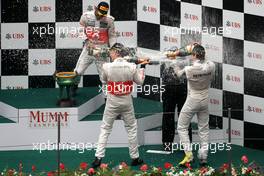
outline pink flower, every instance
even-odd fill
[[[47,173],[47,176],[55,176],[54,172],[52,171],[51,171]]]
[[[34,165],[33,164],[31,168],[32,172],[35,172],[36,170],[36,166]]]
[[[148,166],[145,164],[141,166],[140,169],[141,171],[146,172],[148,170]]]
[[[252,168],[250,167],[249,166],[246,172],[248,174],[252,172]]]
[[[204,174],[205,173],[209,170],[205,167],[201,167],[203,168],[200,168],[200,173]]]
[[[241,158],[241,162],[242,160],[244,164],[247,164],[248,163],[248,159],[247,156],[243,155]]]
[[[188,161],[185,165],[188,169],[192,170],[191,166],[189,162]]]
[[[100,165],[101,170],[102,169],[105,169],[109,166],[107,164],[103,163]]]
[[[172,164],[168,162],[167,161],[164,165],[165,170],[166,169],[170,169],[172,166]]]
[[[61,170],[64,170],[65,169],[65,165],[62,163],[61,162],[59,166]]]
[[[86,170],[88,166],[89,165],[85,162],[81,162],[83,163],[80,163],[80,167],[82,170]]]
[[[122,162],[121,165],[123,168],[127,168],[129,166],[124,162]]]
[[[226,163],[224,163],[222,167],[225,169],[229,168],[229,165]]]
[[[95,173],[95,172],[94,168],[90,168],[87,173],[89,174],[87,175],[94,175]]]
[[[229,164],[225,163],[220,167],[220,171],[223,172],[224,172],[229,168]]]
[[[162,168],[160,167],[158,167],[158,171],[161,172],[162,172]]]

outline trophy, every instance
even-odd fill
[[[80,76],[79,76],[74,72],[59,72],[55,74],[55,79],[57,83],[59,86],[59,100],[57,101],[57,105],[61,107],[71,107],[75,105],[76,105],[76,101],[73,98],[74,95],[75,97],[76,86],[77,88],[80,81]]]

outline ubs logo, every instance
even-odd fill
[[[179,40],[175,37],[164,36],[163,40],[166,42],[171,43],[177,43],[178,41]]]
[[[78,38],[79,37],[79,33],[62,33],[64,32],[60,33],[60,38],[64,39],[67,38]]]
[[[231,135],[236,136],[241,136],[241,134],[240,130],[237,130],[231,129]],[[229,132],[227,128],[226,133],[227,135]]]
[[[227,21],[226,24],[227,27],[235,28],[236,29],[240,29],[241,28],[241,24],[239,22]]]
[[[229,81],[237,83],[240,83],[241,81],[240,77],[235,75],[227,74],[226,76],[226,80]]]
[[[248,0],[248,2],[249,4],[262,5],[262,0]]]
[[[262,108],[254,106],[248,106],[247,109],[247,111],[252,112],[258,113],[262,113],[263,112]]]
[[[262,54],[253,52],[248,52],[247,54],[248,58],[252,59],[256,59],[261,60],[262,58]]]
[[[5,37],[5,38],[9,40],[12,39],[17,39],[18,40],[26,38],[25,37],[23,33],[7,33]]]
[[[148,6],[144,5],[143,8],[143,10],[144,12],[157,13],[157,8],[152,6]]]
[[[52,59],[34,59],[33,61],[33,65],[50,65],[52,63],[51,60]]]
[[[185,13],[184,16],[185,19],[193,21],[198,21],[199,19],[199,17],[197,15]]]
[[[221,104],[219,103],[221,102],[217,99],[212,99],[214,98],[210,99],[210,104],[217,105]]]
[[[133,37],[134,35],[134,33],[132,32],[127,31],[125,32],[121,32],[117,31],[116,34],[117,37]]]
[[[34,6],[33,8],[33,12],[50,12],[52,10],[51,6],[44,5],[42,6]]]
[[[206,44],[205,47],[207,50],[218,51],[221,49],[219,47],[214,45]]]

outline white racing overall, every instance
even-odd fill
[[[177,129],[179,134],[181,144],[183,144],[185,152],[191,152],[192,150],[188,133],[188,128],[191,122],[193,116],[196,114],[198,119],[198,134],[201,142],[198,154],[198,159],[207,159],[208,152],[209,128],[209,123],[208,100],[208,94],[211,81],[215,71],[215,65],[213,62],[205,60],[206,61],[201,61],[197,60],[199,61],[194,61],[193,65],[184,67],[185,68],[181,70],[175,66],[175,70],[178,76],[181,76],[184,72],[187,78],[188,84],[188,93],[186,101],[180,113]]]
[[[144,73],[144,69],[137,69],[135,64],[127,62],[124,58],[117,58],[111,63],[107,63],[103,65],[103,69],[102,74],[103,81],[107,82],[107,99],[103,117],[102,122],[101,129],[99,137],[98,144],[95,156],[98,158],[103,158],[105,154],[105,149],[109,135],[111,133],[114,121],[118,115],[121,115],[125,125],[128,134],[129,148],[130,158],[134,159],[139,157],[138,149],[137,132],[137,121],[135,117],[133,103],[131,93],[133,89],[133,81],[137,84],[142,85],[144,81],[145,77]]]
[[[81,54],[74,70],[75,71],[80,75],[82,75],[87,68],[88,66],[92,64],[92,62],[95,62],[100,79],[103,84],[102,77],[102,64],[108,62],[109,62],[109,58],[97,57],[95,57],[90,51],[89,53],[89,48],[106,48],[110,47],[116,42],[116,38],[114,26],[114,19],[113,17],[108,15],[108,16],[103,17],[99,20],[97,20],[93,10],[92,12],[86,12],[82,15],[80,20],[80,24],[83,28],[87,39],[85,43]]]

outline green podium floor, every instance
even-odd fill
[[[152,115],[156,113],[161,113],[162,111],[162,103],[161,103],[157,101],[150,100],[143,98],[138,97],[133,99],[133,103],[135,112],[135,115],[137,119]],[[104,104],[97,110],[91,114],[85,117],[82,121],[90,121],[101,120],[103,115],[105,104]]]
[[[37,89],[31,89],[9,90],[1,90],[0,93],[0,102],[2,102],[19,109],[23,109],[44,108],[59,108],[56,104],[57,101],[59,96],[59,89],[57,88],[41,88]],[[99,88],[95,87],[87,87],[83,88],[78,88],[76,96],[73,98],[76,99],[76,107],[80,106],[81,105],[89,100],[99,94]]]

